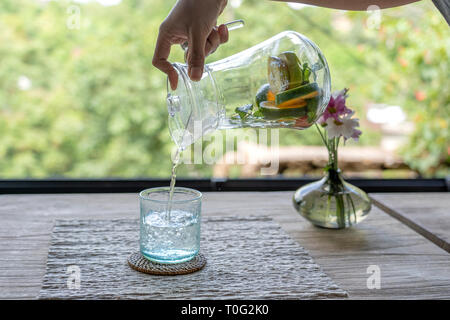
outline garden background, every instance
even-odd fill
[[[0,172],[0,178],[96,177],[169,177],[171,168],[170,155],[173,146],[169,134],[165,101],[166,77],[151,65],[159,25],[175,1],[159,0],[69,1],[3,0],[0,4]],[[423,1],[407,6],[374,12],[352,12],[258,0],[230,0],[219,22],[244,18],[246,26],[229,34],[231,40],[206,60],[210,62],[244,50],[284,30],[294,30],[304,34],[319,46],[327,59],[331,73],[333,90],[350,87],[349,105],[357,110],[363,133],[359,143],[348,142],[349,146],[379,146],[383,137],[379,125],[370,122],[367,115],[371,106],[398,106],[406,117],[400,122],[412,124],[412,130],[397,153],[417,176],[438,177],[449,175],[450,161],[450,36],[449,27],[431,1]],[[314,129],[299,131],[284,129],[279,131],[281,145],[320,145],[320,139]],[[179,176],[202,177],[212,176],[212,167],[207,165],[187,165],[179,167]],[[174,46],[171,61],[182,61],[182,50]],[[384,177],[403,177],[406,173],[394,170],[384,173]],[[79,26],[74,28],[71,19],[79,12]],[[234,170],[231,176],[239,176],[239,170]]]

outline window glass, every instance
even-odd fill
[[[171,8],[172,1],[107,0],[89,1],[2,0],[0,4],[0,135],[0,178],[101,177],[169,177],[173,147],[167,124],[166,77],[151,64],[158,27]],[[359,142],[348,141],[341,149],[340,167],[350,176],[393,178],[438,177],[449,175],[450,105],[449,70],[450,52],[449,29],[443,17],[430,1],[382,11],[350,12],[279,2],[247,1],[230,1],[219,22],[244,18],[246,27],[231,32],[229,41],[206,60],[211,62],[244,50],[284,30],[294,30],[304,34],[319,46],[327,59],[331,73],[333,91],[349,87],[348,105],[355,109],[363,132]],[[251,136],[247,130],[234,130],[231,139],[223,132],[207,137],[202,144],[185,152],[183,165],[179,166],[179,176],[200,177],[258,177],[276,174],[288,176],[321,175],[326,162],[326,152],[315,127],[302,131],[283,129],[274,134],[266,132],[272,144],[241,138]],[[279,146],[279,163],[275,170],[264,173],[262,160],[278,142]],[[171,61],[183,61],[182,50],[177,46],[172,48]],[[211,148],[214,141],[219,145],[232,147]],[[205,151],[210,157],[205,161]]]

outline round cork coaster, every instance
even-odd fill
[[[139,252],[135,252],[128,257],[128,265],[133,269],[144,273],[156,275],[179,275],[192,273],[201,270],[206,264],[206,259],[204,255],[200,253],[195,257],[191,260],[186,262],[173,264],[165,264],[153,262],[147,259]]]

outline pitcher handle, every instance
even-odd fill
[[[239,20],[234,20],[223,24],[228,27],[228,31],[230,31],[241,28],[245,25],[244,21],[241,19],[237,19]],[[185,63],[186,61],[187,54],[188,48],[188,42],[186,41],[181,44],[180,43],[181,48],[185,51],[184,57]]]

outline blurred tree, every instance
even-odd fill
[[[415,131],[410,137],[409,142],[401,151],[404,161],[413,169],[425,177],[446,176],[450,174],[450,88],[448,84],[450,77],[450,32],[443,19],[435,10],[420,10],[421,6],[409,6],[404,8],[403,16],[408,18],[400,18],[391,11],[382,16],[382,22],[378,28],[365,29],[365,40],[361,40],[366,46],[363,50],[367,63],[372,64],[374,69],[383,81],[379,83],[373,83],[371,88],[378,92],[373,94],[378,100],[402,106],[415,124]],[[354,19],[361,24],[367,23],[367,19]]]

